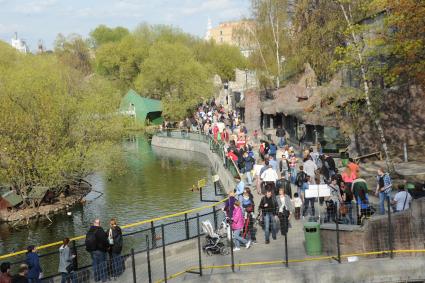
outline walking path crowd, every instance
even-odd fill
[[[360,167],[351,158],[346,166],[339,168],[331,155],[322,152],[320,146],[303,149],[289,144],[286,131],[280,127],[276,130],[277,141],[261,139],[259,129],[249,134],[237,111],[228,111],[222,106],[213,101],[199,106],[195,114],[180,123],[179,127],[189,132],[201,133],[210,136],[215,143],[223,146],[226,158],[232,161],[238,169],[240,177],[236,177],[238,184],[233,191],[228,192],[229,197],[224,208],[232,224],[235,252],[244,244],[248,249],[256,240],[255,220],[263,227],[266,245],[270,242],[270,231],[274,240],[279,226],[282,235],[286,235],[290,227],[292,218],[318,221],[316,210],[323,211],[323,222],[337,222],[345,224],[359,225],[367,218],[376,212],[370,201],[368,184],[360,175]],[[393,185],[390,175],[380,168],[377,172],[374,195],[379,198],[378,214],[385,215],[385,202],[390,199],[394,212],[409,209],[412,199],[411,195],[400,185],[397,193],[393,193]],[[311,185],[326,185],[331,194],[326,197],[312,197],[306,193]],[[261,198],[255,215],[254,194]],[[172,126],[165,122],[163,128],[168,128]],[[319,209],[314,206],[319,203]]]
[[[352,160],[340,172],[333,157],[316,149],[310,148],[302,150],[288,144],[286,131],[279,127],[276,132],[277,144],[272,140],[261,140],[259,129],[250,133],[241,121],[239,113],[235,111],[226,111],[224,107],[213,102],[200,105],[195,114],[181,122],[178,126],[188,132],[195,132],[210,136],[216,144],[223,145],[226,157],[238,168],[237,187],[229,192],[223,209],[226,213],[233,231],[234,251],[239,251],[242,244],[247,248],[257,241],[255,223],[260,224],[264,231],[265,244],[270,244],[270,233],[275,240],[279,230],[282,235],[287,235],[291,222],[309,217],[317,221],[315,204],[319,202],[319,211],[324,210],[324,223],[337,221],[347,224],[361,224],[364,218],[370,217],[375,211],[369,200],[369,189],[367,183],[360,175],[359,165]],[[100,220],[96,218],[86,234],[85,245],[92,258],[94,280],[103,282],[120,276],[124,270],[124,261],[121,255],[123,244],[122,232],[115,219],[111,219],[110,228],[105,231],[101,226]],[[43,275],[35,246],[28,246],[25,263],[20,266],[18,273],[12,276],[10,263],[4,261],[0,266],[0,283],[40,283]],[[377,171],[375,194],[379,199],[378,214],[385,214],[385,201],[390,198],[396,212],[409,209],[412,199],[410,195],[401,185],[396,194],[392,194],[393,186],[390,176],[382,168]],[[69,239],[65,238],[59,250],[59,264],[58,271],[62,277],[61,282],[77,282],[75,252],[69,245]],[[321,198],[311,197],[306,194],[310,185],[327,185],[331,195]],[[165,121],[161,128],[165,130],[177,126]],[[256,215],[255,200],[260,198],[257,209]]]

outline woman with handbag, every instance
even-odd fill
[[[278,216],[280,224],[281,233],[282,235],[286,235],[288,233],[288,229],[290,226],[289,220],[294,210],[291,200],[289,196],[285,194],[285,192],[284,188],[280,188],[279,191],[279,195],[275,197],[278,205]]]
[[[343,202],[343,200],[340,193],[340,190],[337,184],[337,179],[334,175],[333,177],[332,175],[331,182],[328,186],[330,190],[330,195],[327,199],[326,201],[327,211],[325,222],[329,222],[338,221],[337,216],[338,209],[340,209]]]
[[[61,283],[65,283],[71,281],[72,283],[76,283],[78,281],[76,280],[75,267],[74,260],[75,256],[72,252],[70,247],[69,246],[70,239],[66,237],[63,241],[63,245],[59,248],[59,265],[58,272],[61,273]]]
[[[108,240],[110,248],[109,251],[110,258],[112,265],[112,276],[117,277],[122,274],[124,270],[124,266],[123,259],[121,256],[123,245],[123,240],[121,228],[118,225],[116,219],[112,218],[110,221],[110,228],[108,231]]]

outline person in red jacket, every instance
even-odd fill
[[[227,155],[227,157],[231,159],[235,162],[239,161],[238,160],[238,157],[234,152],[231,148],[231,151],[230,149]]]
[[[214,141],[217,142],[219,129],[216,123],[215,123],[212,129],[213,134],[214,138]]]
[[[247,249],[251,246],[251,241],[249,241],[241,237],[241,235],[244,225],[244,219],[241,207],[239,201],[234,202],[234,206],[232,222],[233,238],[235,247],[234,247],[233,251],[239,251],[240,249],[240,243],[244,244]]]

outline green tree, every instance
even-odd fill
[[[386,84],[394,86],[399,86],[415,84],[425,86],[425,2],[413,0],[374,0],[372,4],[372,8],[379,11],[387,11],[385,20],[384,31],[380,33],[378,39],[381,40],[381,46],[385,51],[387,62]]]
[[[92,61],[88,44],[81,36],[76,34],[72,34],[66,37],[60,34],[56,38],[54,51],[58,58],[62,63],[75,69],[81,72],[86,75],[91,73],[92,69]]]
[[[282,66],[289,54],[288,50],[289,46],[288,42],[290,33],[289,27],[290,23],[288,15],[288,0],[270,0],[266,1],[260,0],[252,0],[251,13],[252,11],[253,24],[248,24],[243,26],[240,31],[247,42],[254,48],[250,58],[251,66],[256,69],[260,76],[260,81],[267,86],[273,85],[279,88],[282,77]]]
[[[293,27],[295,31],[291,39],[295,51],[291,55],[301,67],[305,62],[311,65],[317,76],[319,85],[330,81],[336,70],[332,68],[332,64],[335,59],[335,48],[339,46],[343,46],[345,42],[345,38],[344,34],[347,25],[339,9],[338,3],[334,1],[324,0],[299,0],[294,8]]]
[[[196,59],[200,62],[205,65],[211,65],[211,71],[220,76],[223,81],[235,80],[235,68],[244,69],[247,67],[247,59],[243,56],[238,47],[227,45],[229,44],[219,44],[219,45],[212,41],[208,42],[200,41],[198,44],[194,45],[193,50]]]
[[[110,28],[105,25],[99,25],[99,26],[94,29],[94,30],[90,32],[91,41],[94,47],[96,48],[106,43],[113,42],[117,42],[121,40],[130,34],[128,29],[121,27]]]
[[[163,100],[164,106],[164,115],[172,119],[177,120],[186,117],[189,111],[193,110],[196,105],[206,99],[210,98],[213,94],[212,74],[206,68],[196,61],[190,49],[182,44],[175,44],[164,42],[157,42],[150,48],[148,57],[143,63],[141,67],[141,72],[135,81],[136,88],[140,91],[143,96],[147,96]]]
[[[374,69],[376,67],[375,60],[380,65],[379,59],[377,60],[375,46],[370,44],[373,40],[373,32],[371,37],[367,35],[364,30],[367,26],[359,24],[360,22],[358,18],[364,11],[368,9],[370,1],[350,0],[334,0],[339,4],[340,12],[343,15],[346,22],[347,29],[345,33],[347,35],[346,39],[347,45],[336,48],[336,52],[340,55],[339,64],[359,71],[361,84],[362,84],[363,96],[366,102],[366,109],[370,117],[376,126],[388,168],[391,172],[395,171],[392,157],[389,151],[387,142],[379,115],[381,109],[375,109],[373,103]]]
[[[25,196],[31,186],[39,185],[48,186],[59,190],[73,176],[83,177],[94,170],[97,166],[96,157],[101,149],[107,148],[111,141],[118,139],[122,133],[120,118],[113,114],[119,106],[119,93],[106,81],[96,76],[86,77],[77,70],[63,64],[54,56],[18,56],[8,65],[0,64],[0,120],[5,121],[0,129],[0,180],[11,184]],[[7,48],[0,46],[0,54],[11,51]]]
[[[97,72],[115,83],[121,88],[126,88],[133,87],[134,80],[140,72],[140,67],[142,63],[146,58],[148,56],[149,46],[148,42],[138,39],[133,36],[128,36],[117,42],[109,42],[99,47],[96,51],[96,56],[95,63]]]

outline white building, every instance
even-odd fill
[[[26,54],[26,53],[30,53],[30,51],[28,45],[27,45],[25,40],[23,39],[18,38],[17,32],[16,34],[15,32],[15,37],[11,39],[11,43],[12,47],[13,47],[19,51]]]

